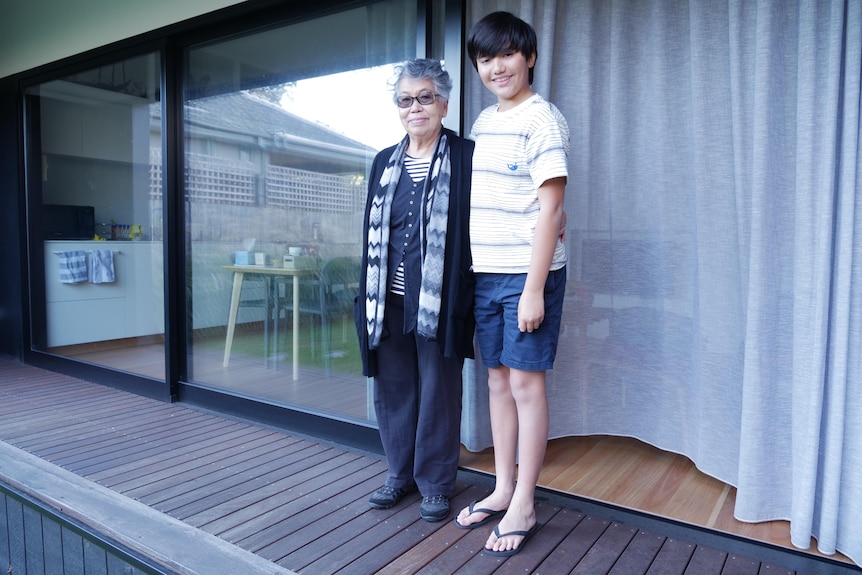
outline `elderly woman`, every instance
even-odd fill
[[[456,479],[460,446],[460,426],[463,359],[473,356],[473,273],[468,230],[473,142],[461,138],[443,127],[452,82],[438,61],[421,59],[397,65],[393,99],[407,135],[401,142],[378,153],[371,168],[365,217],[363,265],[356,318],[365,375],[374,377],[374,402],[379,430],[389,469],[386,483],[370,496],[369,505],[377,510],[393,507],[406,495],[418,489],[423,497],[419,512],[426,521],[441,521],[449,515],[449,499]]]

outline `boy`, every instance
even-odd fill
[[[485,544],[484,552],[498,557],[517,554],[538,528],[534,508],[534,493],[546,449],[548,430],[548,409],[545,371],[553,367],[558,338],[566,276],[566,255],[560,232],[567,175],[568,125],[559,110],[530,89],[537,55],[536,33],[529,24],[506,12],[494,12],[473,25],[466,49],[484,85],[497,97],[497,103],[479,114],[469,137],[477,142],[474,153],[470,229],[474,271],[476,275],[476,332],[482,359],[488,368],[490,414],[495,457],[496,483],[494,491],[481,502],[474,502],[454,519],[458,527],[468,529],[480,527],[497,515],[505,513]]]

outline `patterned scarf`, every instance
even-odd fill
[[[447,136],[443,133],[438,141],[423,194],[422,221],[420,225],[421,235],[422,280],[420,288],[417,330],[420,335],[429,339],[435,339],[440,314],[444,260],[448,217],[451,168]],[[381,339],[387,286],[389,231],[392,199],[401,175],[404,158],[409,140],[406,136],[392,153],[375,189],[369,212],[366,281],[366,320],[370,349],[377,348]]]

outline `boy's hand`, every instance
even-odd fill
[[[544,306],[544,295],[542,291],[537,292],[529,291],[524,291],[520,297],[518,311],[518,326],[520,332],[531,332],[539,328],[544,318],[545,309]]]

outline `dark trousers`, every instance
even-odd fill
[[[392,296],[387,298],[384,323],[388,334],[381,342],[377,351],[378,363],[378,374],[374,382],[374,402],[380,435],[389,466],[387,485],[394,488],[405,487],[415,482],[423,496],[440,495],[450,496],[456,479],[460,449],[460,430],[463,359],[441,357],[438,342],[428,341],[412,332],[403,335],[404,317],[403,298]]]

